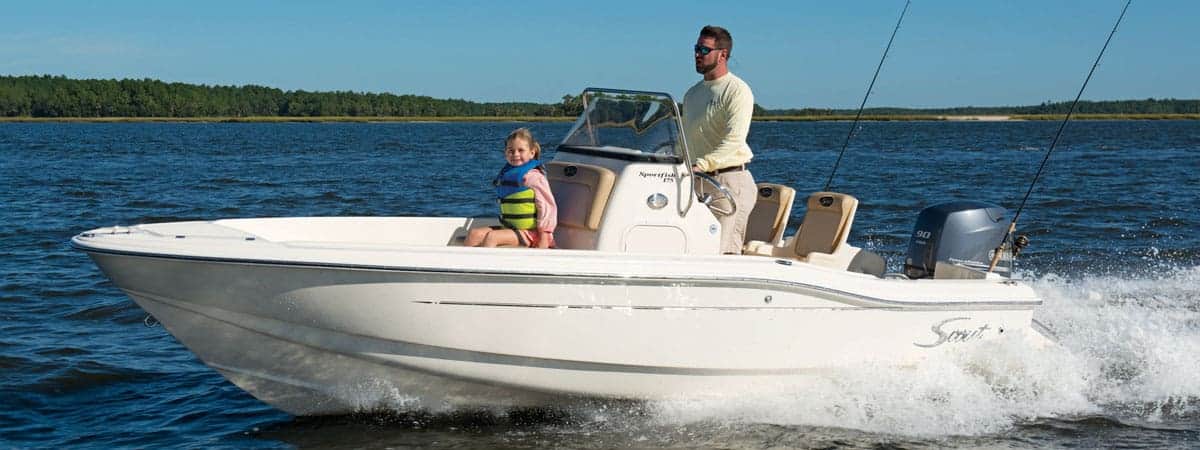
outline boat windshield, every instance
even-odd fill
[[[661,162],[680,163],[685,157],[679,126],[677,105],[669,94],[649,92],[614,90],[588,88],[582,95],[584,110],[562,143],[560,150],[588,153],[601,156]]]

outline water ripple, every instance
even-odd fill
[[[115,384],[153,379],[155,374],[147,372],[136,371],[115,367],[92,361],[83,361],[66,368],[60,369],[41,377],[38,383],[29,387],[33,391],[58,394],[75,392]]]

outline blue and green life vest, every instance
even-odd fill
[[[519,166],[505,165],[493,181],[500,207],[500,221],[504,226],[515,229],[536,229],[536,220],[537,210],[534,200],[534,191],[523,184],[524,177],[530,170],[541,169],[541,162],[535,159]]]

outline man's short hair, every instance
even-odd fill
[[[701,37],[710,37],[715,39],[717,47],[720,49],[727,49],[727,56],[731,56],[732,52],[733,44],[732,36],[725,28],[713,25],[706,25],[701,29],[700,34]]]

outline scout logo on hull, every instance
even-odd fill
[[[923,348],[931,348],[939,346],[945,343],[959,343],[973,341],[982,339],[986,331],[992,329],[988,324],[984,324],[976,328],[956,329],[943,329],[944,326],[952,322],[967,320],[971,319],[968,317],[957,317],[944,320],[933,325],[930,329],[937,337],[932,343],[920,343],[914,342],[914,345]]]

